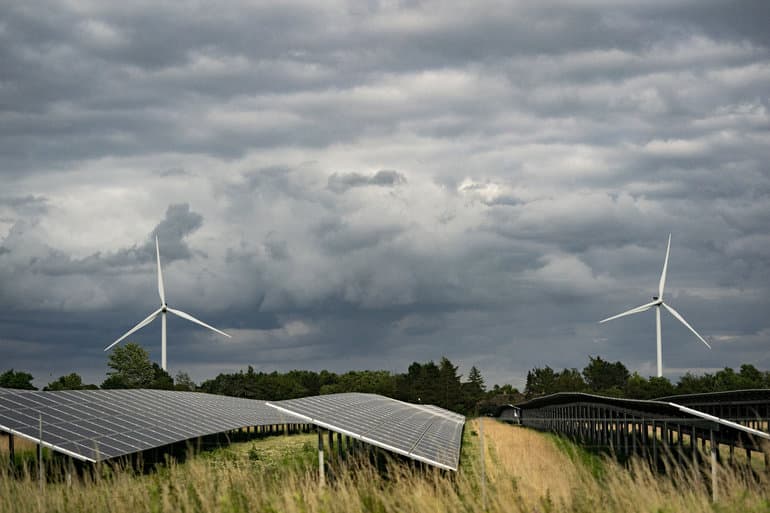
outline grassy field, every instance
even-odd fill
[[[160,512],[400,512],[535,512],[568,511],[579,512],[612,511],[633,512],[761,512],[770,511],[770,487],[766,474],[754,479],[721,469],[718,504],[711,504],[708,475],[671,470],[668,478],[652,474],[644,463],[634,462],[629,469],[587,452],[562,439],[484,419],[484,455],[486,486],[481,486],[481,448],[478,421],[470,421],[466,426],[461,469],[457,474],[415,468],[394,462],[385,477],[365,460],[352,458],[342,462],[335,462],[330,474],[336,477],[324,488],[318,485],[316,435],[281,436],[239,443],[195,456],[184,463],[168,465],[145,475],[103,467],[95,478],[76,478],[70,486],[62,482],[45,484],[42,492],[31,473],[15,479],[0,470],[0,512],[75,512],[108,511],[117,513]]]

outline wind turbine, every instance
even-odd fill
[[[171,313],[179,317],[200,325],[231,339],[230,335],[211,326],[180,310],[169,308],[166,302],[160,260],[158,239],[156,235],[156,250],[158,273],[158,289],[161,302],[160,308],[155,311],[103,350],[107,351],[130,335],[149,324],[160,315],[162,322],[162,334],[161,338],[162,346],[162,369],[167,371],[166,344],[166,317],[167,313]]]
[[[684,319],[682,315],[673,308],[664,302],[663,295],[667,271],[671,240],[671,234],[669,234],[667,248],[662,272],[659,283],[658,296],[653,296],[653,301],[600,321],[602,323],[622,317],[643,312],[655,307],[656,311],[657,358],[657,376],[662,378],[662,352],[661,329],[661,319],[660,306],[664,307],[674,317],[678,320],[693,333],[710,349],[711,347],[705,339]]]

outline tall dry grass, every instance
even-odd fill
[[[325,487],[319,487],[315,466],[309,461],[297,459],[294,464],[277,467],[259,467],[247,457],[248,451],[229,451],[227,457],[195,457],[182,464],[173,463],[145,476],[105,467],[94,477],[76,478],[70,487],[64,482],[47,483],[41,492],[32,472],[13,478],[0,469],[0,512],[87,512],[108,511],[116,513],[161,512],[275,512],[295,513],[336,512],[420,513],[429,512],[479,512],[483,510],[480,461],[479,423],[472,421],[467,425],[461,470],[457,474],[414,468],[399,462],[391,465],[384,476],[365,460],[348,460],[342,467],[332,468],[333,481]],[[487,512],[607,511],[684,512],[714,511],[706,479],[693,480],[691,475],[664,477],[652,474],[644,463],[634,463],[630,471],[608,460],[593,457],[569,444],[530,430],[484,420],[484,457],[487,479]],[[758,482],[734,473],[722,472],[718,511],[770,511],[767,481],[764,477]]]
[[[645,461],[636,458],[623,465],[609,458],[592,454],[565,440],[523,428],[508,426],[495,422],[485,421],[484,430],[487,435],[486,461],[495,503],[489,510],[505,512],[505,503],[511,496],[518,499],[521,511],[568,511],[677,512],[750,511],[770,511],[770,483],[767,472],[756,474],[719,466],[718,470],[717,505],[712,503],[710,466],[696,468],[667,465],[665,475],[653,472]]]

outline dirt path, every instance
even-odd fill
[[[578,469],[566,454],[558,449],[549,438],[535,431],[502,423],[491,419],[484,419],[485,457],[488,478],[499,491],[509,487],[526,504],[537,505],[543,497],[549,496],[555,504],[570,504],[573,488],[579,485]],[[478,421],[474,421],[474,429],[478,431]],[[512,475],[516,483],[510,483]]]

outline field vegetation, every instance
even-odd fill
[[[85,512],[108,511],[118,513],[159,512],[400,512],[570,512],[618,511],[627,512],[765,512],[770,510],[770,488],[767,474],[748,475],[720,468],[717,504],[712,503],[708,470],[670,469],[667,476],[652,473],[643,461],[631,461],[627,467],[557,437],[484,419],[482,445],[478,420],[470,421],[466,426],[461,467],[456,474],[427,469],[400,461],[388,461],[385,468],[376,468],[364,452],[341,461],[333,455],[326,487],[318,486],[316,436],[312,434],[273,437],[238,443],[196,455],[183,463],[171,462],[145,473],[102,465],[96,473],[77,476],[69,483],[52,475],[41,490],[31,464],[16,477],[9,475],[4,465],[0,473],[0,512]],[[482,485],[481,453],[483,445],[485,481]]]

